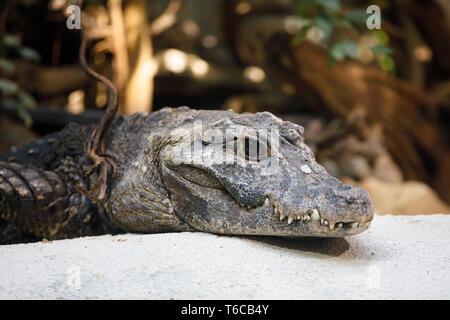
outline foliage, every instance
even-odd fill
[[[309,30],[313,28],[320,30],[321,34],[320,43],[328,46],[330,50],[329,63],[331,66],[335,61],[339,61],[350,58],[358,60],[361,47],[361,44],[344,36],[340,36],[339,30],[346,29],[351,29],[355,31],[361,36],[370,32],[371,41],[372,45],[368,47],[372,52],[374,57],[381,69],[387,72],[395,73],[395,63],[392,57],[393,51],[389,44],[389,37],[385,31],[381,30],[372,30],[366,29],[366,22],[369,16],[365,9],[354,9],[349,11],[344,9],[340,0],[300,0],[297,9],[297,13],[304,23],[298,34],[293,38],[292,43],[296,45],[300,44],[307,36]]]
[[[31,48],[23,45],[20,38],[9,34],[0,33],[0,96],[2,101],[7,101],[14,106],[19,117],[24,121],[27,126],[31,126],[32,122],[30,115],[28,111],[36,106],[36,101],[30,94],[21,88],[19,86],[15,81],[11,79],[14,73],[14,65],[9,58],[15,57],[19,57],[26,60],[37,63],[40,61],[40,56],[38,52]]]

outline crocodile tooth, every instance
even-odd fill
[[[268,198],[266,198],[264,204],[265,207],[269,207],[270,203]]]
[[[337,228],[342,228],[343,226],[343,224],[342,223],[338,223],[337,226]]]
[[[302,216],[301,215],[297,215],[296,218],[297,220],[301,220],[302,218]]]
[[[303,217],[303,221],[305,221],[307,216],[305,214]]]
[[[314,209],[311,216],[312,218],[312,220],[319,220],[320,218],[320,216],[317,209]]]
[[[274,213],[277,214],[278,214],[278,210],[277,207],[274,207]]]
[[[357,228],[359,224],[358,222],[354,222],[350,224],[351,228]]]
[[[320,224],[324,224],[324,219],[322,217],[320,220]]]
[[[307,219],[308,221],[312,219],[311,218],[308,214],[306,217],[306,221]]]
[[[330,222],[329,225],[330,230],[334,230],[335,224],[335,223]]]
[[[324,221],[324,225],[327,226],[329,224],[328,220],[325,219]]]
[[[281,221],[285,218],[287,217],[283,214],[281,212],[280,215],[280,221]]]
[[[288,224],[291,224],[293,222],[294,218],[290,216],[288,218]]]

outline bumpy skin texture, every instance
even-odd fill
[[[149,233],[179,231],[200,231],[222,234],[291,236],[319,236],[330,237],[354,235],[367,229],[373,217],[373,205],[366,191],[340,182],[331,176],[316,162],[312,153],[303,141],[303,127],[283,121],[269,113],[237,114],[231,111],[201,111],[183,107],[175,109],[165,108],[157,112],[116,118],[106,138],[106,153],[114,158],[118,167],[118,172],[110,184],[107,197],[100,203],[89,200],[76,186],[86,189],[95,181],[95,175],[87,179],[85,173],[91,164],[84,151],[84,143],[94,127],[70,125],[62,131],[27,144],[0,156],[0,242],[7,243],[43,239],[57,239],[108,233],[133,232]],[[255,158],[248,155],[251,142],[261,141],[260,131],[275,132],[278,148],[265,140],[258,148],[264,145],[267,149]],[[275,171],[262,171],[261,164],[276,164]],[[183,155],[192,148],[194,157],[187,160]],[[229,161],[215,161],[219,151]],[[195,125],[201,121],[200,131]],[[200,145],[201,153],[195,152]]]

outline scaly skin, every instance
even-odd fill
[[[117,117],[106,138],[106,154],[113,157],[118,167],[117,175],[112,179],[106,198],[101,202],[94,202],[88,199],[77,185],[87,190],[97,177],[86,178],[85,172],[92,164],[84,151],[84,144],[94,127],[70,125],[62,131],[27,144],[0,156],[0,216],[3,221],[0,225],[0,242],[7,243],[46,238],[50,240],[108,233],[132,232],[147,233],[182,231],[201,231],[221,234],[336,237],[357,234],[367,229],[373,217],[373,205],[366,191],[353,186],[345,185],[329,175],[315,160],[313,154],[303,141],[303,127],[283,121],[269,113],[237,114],[231,111],[201,111],[183,107],[175,109],[167,108],[149,114],[136,114],[130,117]],[[265,141],[261,133],[266,129],[274,133],[274,140]],[[271,163],[275,171],[261,169]],[[187,152],[194,149],[193,158],[186,158]],[[217,161],[219,154],[229,161]],[[260,154],[253,154],[250,150],[259,150]],[[260,141],[258,149],[251,149]]]

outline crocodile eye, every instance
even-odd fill
[[[270,146],[268,141],[254,137],[250,136],[246,136],[238,137],[234,136],[233,138],[228,141],[224,141],[223,147],[227,153],[231,153],[237,156],[244,158],[248,161],[258,162],[271,156]]]

